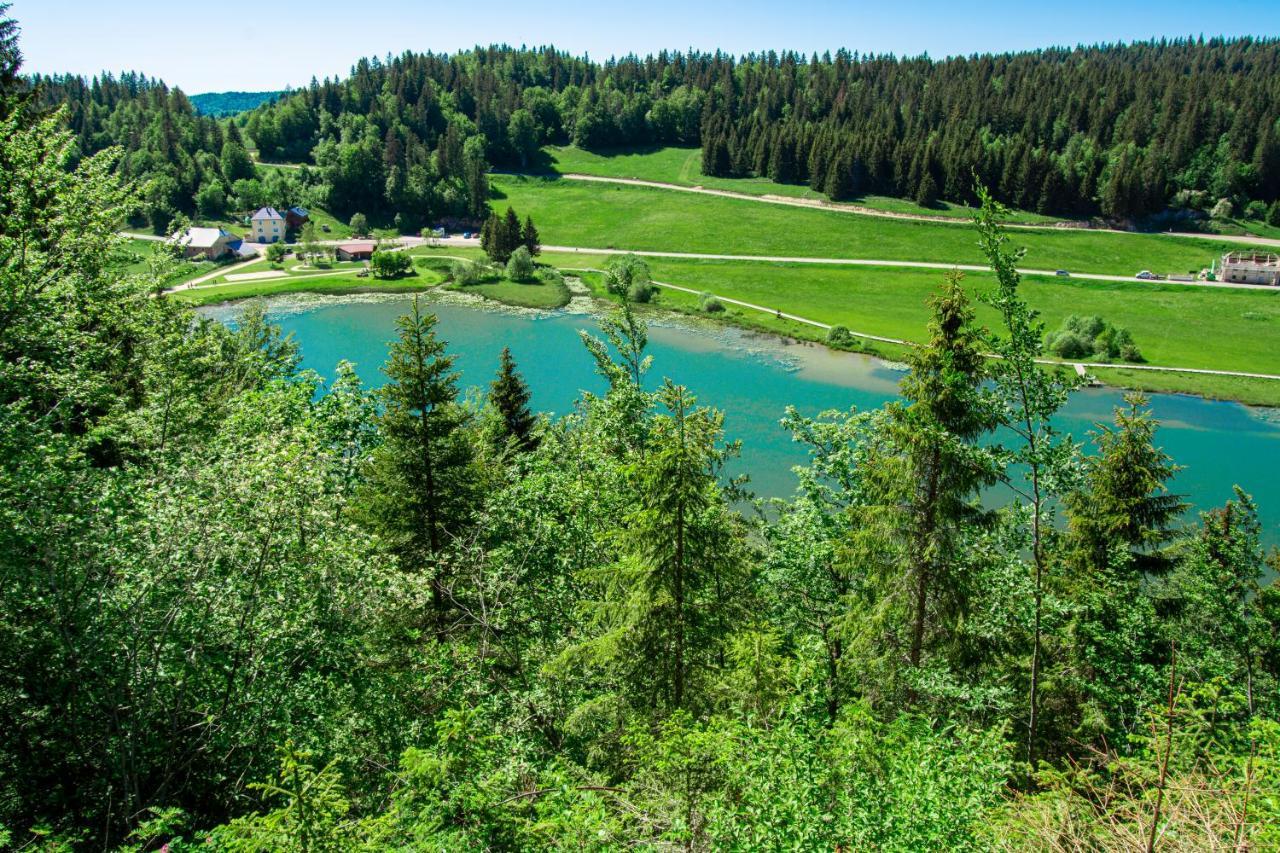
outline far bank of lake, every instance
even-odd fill
[[[727,437],[742,441],[742,457],[732,470],[751,473],[751,486],[761,497],[786,497],[794,491],[793,466],[805,463],[805,453],[778,424],[787,404],[810,416],[827,409],[874,408],[895,397],[901,372],[878,360],[721,327],[700,328],[674,320],[651,324],[649,351],[654,359],[649,381],[656,386],[665,376],[692,389],[703,403],[723,410]],[[1232,498],[1234,483],[1251,493],[1259,506],[1266,543],[1280,543],[1280,423],[1242,404],[1171,394],[1151,395],[1152,410],[1161,423],[1157,442],[1182,466],[1173,487],[1198,509],[1208,509]],[[439,316],[438,333],[456,356],[462,387],[487,385],[495,373],[501,348],[508,345],[531,389],[533,408],[559,416],[569,411],[582,390],[600,392],[605,388],[579,338],[579,330],[595,331],[595,318],[584,314],[514,312],[433,299],[431,310]],[[354,362],[363,381],[374,387],[385,381],[381,371],[397,316],[404,312],[409,296],[314,297],[293,296],[268,301],[270,319],[297,337],[305,366],[329,378],[340,358]],[[1122,402],[1122,391],[1097,388],[1078,391],[1058,418],[1057,426],[1079,443]],[[232,320],[240,308],[230,305],[201,309],[208,316]]]

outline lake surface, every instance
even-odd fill
[[[764,497],[788,497],[795,488],[792,466],[805,463],[805,453],[778,424],[787,404],[810,416],[826,409],[874,408],[893,398],[902,373],[877,360],[730,330],[697,328],[673,322],[650,325],[648,352],[654,357],[649,383],[656,386],[665,376],[692,389],[702,403],[724,411],[726,436],[742,441],[742,455],[732,472],[749,471],[753,490]],[[1156,441],[1183,467],[1172,487],[1200,510],[1216,506],[1233,497],[1232,484],[1241,485],[1258,502],[1266,543],[1280,543],[1280,419],[1242,405],[1182,395],[1152,395],[1152,408],[1161,425]],[[606,387],[579,338],[579,330],[595,331],[595,318],[581,314],[539,314],[501,311],[445,301],[430,306],[440,319],[436,331],[456,357],[462,387],[487,386],[495,374],[502,346],[508,346],[529,385],[534,409],[555,414],[568,413],[582,390],[601,392]],[[295,297],[283,297],[268,303],[269,317],[300,342],[304,366],[330,378],[340,358],[354,362],[363,381],[374,387],[385,381],[380,369],[408,297]],[[1110,420],[1113,408],[1121,403],[1121,391],[1088,389],[1075,393],[1056,424],[1078,441],[1086,441],[1096,422]],[[203,310],[206,315],[232,321],[238,309],[222,306]]]

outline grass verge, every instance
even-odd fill
[[[405,293],[425,290],[442,282],[444,277],[432,269],[421,269],[414,274],[400,279],[383,279],[361,278],[354,275],[297,275],[281,278],[211,285],[173,292],[167,297],[194,306],[214,304],[241,299],[295,293],[316,293],[334,295],[358,293]]]

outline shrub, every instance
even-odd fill
[[[1210,214],[1213,219],[1220,220],[1230,219],[1234,214],[1234,206],[1229,198],[1221,198],[1214,206]]]
[[[1265,203],[1259,200],[1249,201],[1245,208],[1245,218],[1251,220],[1263,220],[1267,215],[1267,207]]]
[[[648,265],[644,260],[634,255],[626,255],[608,264],[604,278],[606,288],[611,294],[630,297],[634,301],[647,302],[650,295],[648,291],[651,275]],[[631,296],[632,291],[643,294],[643,298],[637,299]],[[643,285],[638,290],[636,285]]]
[[[271,265],[278,265],[284,260],[287,250],[284,244],[280,243],[273,243],[267,246],[265,254],[268,261]]]
[[[1267,223],[1273,226],[1280,227],[1280,199],[1272,203],[1267,212]]]
[[[1128,361],[1141,361],[1142,358],[1127,329],[1109,325],[1102,318],[1092,315],[1068,315],[1059,329],[1046,337],[1046,349],[1057,357],[1067,359],[1081,359],[1095,357],[1104,360],[1122,359]]]
[[[481,265],[471,261],[459,260],[453,262],[450,268],[450,276],[456,284],[465,286],[479,283],[485,271]]]
[[[848,347],[853,344],[853,337],[849,330],[843,325],[834,325],[829,330],[826,337],[826,341],[829,346],[840,348]]]
[[[719,313],[725,310],[724,306],[714,295],[703,293],[701,299],[701,311],[708,313]]]
[[[368,221],[364,214],[360,213],[356,213],[352,217],[349,224],[354,236],[368,236],[369,230]]]
[[[1092,343],[1076,332],[1069,330],[1063,330],[1051,336],[1048,342],[1048,347],[1052,353],[1061,358],[1073,359],[1086,357],[1092,354],[1093,350]]]
[[[525,246],[518,246],[512,253],[506,265],[506,277],[513,281],[527,281],[533,277],[535,270],[533,261],[529,251]]]
[[[653,293],[653,287],[646,281],[634,281],[627,291],[627,296],[628,300],[638,303],[647,303],[651,300]]]
[[[410,272],[412,265],[410,257],[402,252],[381,250],[373,252],[370,262],[371,271],[375,277],[386,279],[402,277]]]

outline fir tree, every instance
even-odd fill
[[[531,256],[538,256],[541,251],[540,237],[531,217],[527,215],[521,233],[521,243],[529,252]]]
[[[535,450],[540,440],[534,433],[536,418],[529,409],[530,391],[517,370],[508,347],[503,347],[498,373],[490,388],[489,400],[500,418],[501,431],[497,437],[500,450],[511,442],[522,451]]]
[[[920,666],[933,619],[954,623],[967,608],[965,584],[955,573],[962,562],[960,550],[964,535],[985,515],[978,500],[980,490],[995,483],[998,467],[992,455],[978,446],[979,439],[994,428],[998,420],[990,395],[981,389],[987,373],[981,335],[958,273],[952,273],[931,303],[933,313],[928,344],[910,356],[911,371],[900,386],[907,405],[891,407],[890,432],[907,465],[899,485],[906,486],[905,565],[896,575],[906,582],[910,604],[910,638],[908,659],[912,667]]]
[[[494,259],[504,263],[509,259],[511,254],[521,243],[521,227],[518,217],[513,208],[509,206],[500,224],[498,245],[500,257]]]
[[[419,299],[415,296],[409,313],[397,319],[398,339],[392,343],[384,372],[390,381],[378,391],[384,410],[378,421],[384,441],[375,454],[370,479],[363,501],[362,515],[390,552],[397,556],[403,569],[431,576],[433,610],[438,634],[442,636],[450,580],[439,557],[466,524],[472,499],[472,453],[463,429],[467,417],[457,402],[455,357],[446,353],[446,344],[435,337],[436,316],[423,311]]]

